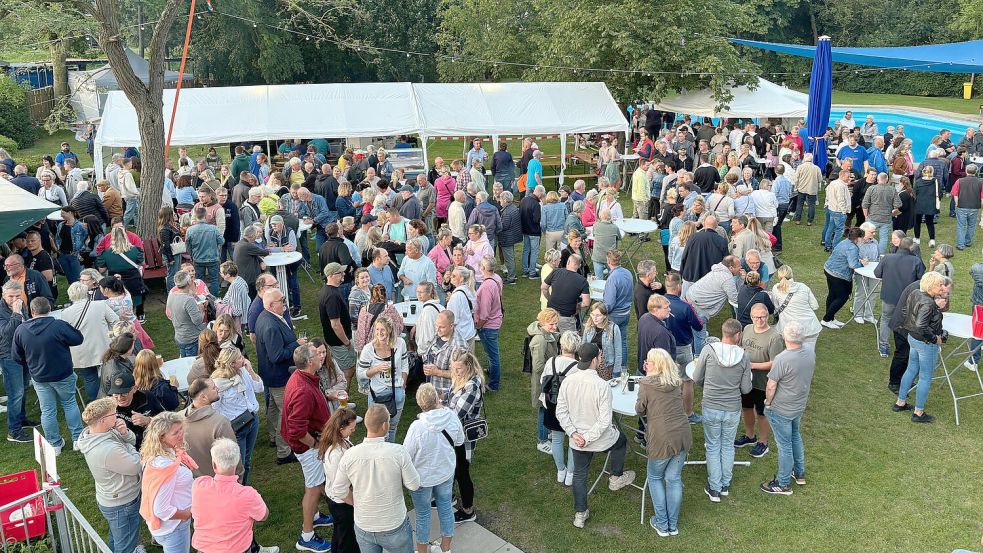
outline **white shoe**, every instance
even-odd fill
[[[827,328],[833,329],[835,330],[840,328],[842,327],[836,324],[838,321],[833,320],[835,321],[821,321],[821,325]]]
[[[134,549],[132,553],[147,553],[145,546],[142,544],[138,544]]]
[[[446,552],[441,549],[439,544],[432,544],[430,548],[430,553],[450,553],[450,550],[446,551]]]
[[[933,238],[929,243],[929,247],[934,247],[936,246],[936,242]]]
[[[278,546],[260,546],[259,549],[259,553],[279,553],[280,549]]]
[[[567,472],[566,470],[560,470],[562,471],[557,471],[557,481],[558,483],[562,483],[564,482],[566,478]]]
[[[920,245],[920,238],[913,238],[913,240],[914,244],[919,245]]]
[[[537,445],[537,449],[541,452],[547,454],[552,454],[552,446],[550,442],[541,442]]]
[[[964,362],[964,366],[968,369],[974,372],[977,372],[979,366],[970,359],[968,359]]]
[[[589,518],[590,514],[589,510],[584,511],[575,513],[573,524],[576,528],[584,528],[586,520]]]
[[[877,324],[878,322],[878,320],[872,316],[868,316],[870,317],[864,317],[864,320],[869,323],[873,324]]]
[[[573,482],[573,472],[572,470],[568,470],[565,477],[564,484],[567,487],[571,487]]]
[[[609,490],[613,491],[617,491],[633,483],[636,476],[634,471],[627,470],[621,476],[609,478]]]
[[[854,318],[854,322],[858,324],[864,324],[865,321],[864,318],[858,316]]]

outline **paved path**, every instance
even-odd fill
[[[523,553],[520,549],[502,539],[475,522],[467,522],[456,526],[451,549],[456,553]],[[436,510],[431,511],[431,541],[439,540],[440,533]],[[415,527],[415,513],[410,510],[409,517],[410,524]]]

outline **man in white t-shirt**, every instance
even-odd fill
[[[838,124],[841,128],[852,129],[858,125],[852,116],[852,111],[846,111],[843,118],[839,120]]]

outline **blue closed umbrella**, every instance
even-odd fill
[[[832,80],[831,67],[831,45],[829,36],[821,36],[818,41],[815,52],[809,90],[809,102],[807,120],[807,126],[808,134],[804,141],[804,151],[813,153],[815,164],[825,173],[827,158],[827,152],[825,135],[830,117]]]

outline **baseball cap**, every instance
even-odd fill
[[[270,224],[284,224],[284,220],[282,216],[278,215],[275,215],[270,218]]]
[[[399,190],[399,192],[408,192],[413,193],[413,189],[411,186],[407,185],[403,185]]]
[[[368,214],[370,215],[363,216],[361,219],[361,224],[371,224],[376,222],[378,218],[374,215]]]
[[[577,353],[578,365],[578,369],[583,370],[589,370],[593,361],[600,354],[598,347],[592,343],[585,343],[580,346]]]
[[[329,277],[335,274],[341,273],[345,272],[346,268],[340,264],[336,262],[332,262],[327,264],[324,268],[323,272],[325,277]]]
[[[109,395],[118,394],[126,394],[134,387],[135,383],[133,375],[129,371],[121,370],[113,374],[110,380],[110,386],[108,392]]]

